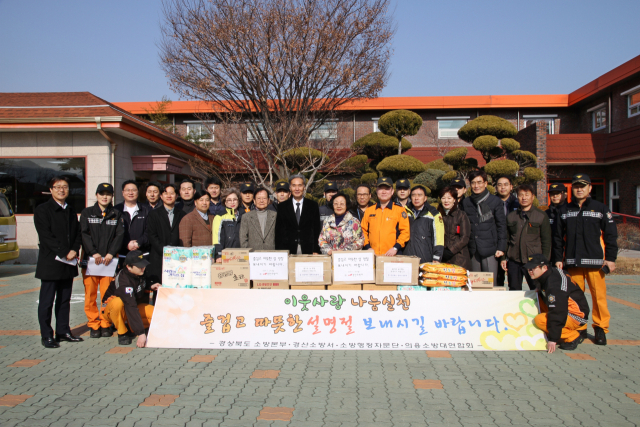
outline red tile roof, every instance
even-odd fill
[[[547,164],[606,164],[629,160],[640,157],[640,125],[632,128],[608,134],[556,134],[547,136]]]

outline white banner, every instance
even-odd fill
[[[536,293],[531,291],[484,292],[344,291],[254,290],[218,289],[178,289],[160,288],[148,338],[148,347],[165,348],[252,349],[379,350],[544,350],[546,345],[545,335],[532,324],[532,319],[539,313]]]

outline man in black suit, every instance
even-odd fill
[[[72,335],[69,327],[70,305],[70,300],[72,293],[73,278],[78,276],[77,259],[81,244],[81,233],[77,214],[73,207],[67,204],[66,200],[70,193],[67,177],[53,177],[50,182],[51,199],[37,207],[34,214],[34,224],[38,234],[39,246],[39,254],[36,268],[35,277],[41,280],[41,286],[38,307],[38,319],[40,324],[41,338],[42,345],[47,348],[59,348],[59,341],[80,342],[84,339]],[[56,333],[55,340],[51,323],[55,299]]]
[[[177,191],[175,184],[169,184],[164,187],[161,197],[163,206],[152,211],[148,214],[146,231],[148,241],[150,246],[149,259],[150,264],[146,270],[145,274],[152,284],[158,283],[162,283],[162,270],[163,250],[164,246],[179,246],[179,223],[186,214],[183,210],[176,208]]]
[[[318,240],[321,229],[319,206],[314,200],[304,198],[306,179],[303,175],[292,175],[289,180],[289,187],[292,194],[291,198],[278,204],[276,222],[276,250],[289,250],[289,254],[315,254],[320,253]]]

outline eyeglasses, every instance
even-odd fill
[[[58,191],[64,191],[69,190],[69,187],[67,186],[56,186],[52,187],[52,188]]]

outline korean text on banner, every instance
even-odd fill
[[[237,289],[171,289],[160,287],[149,333],[148,347],[161,348],[253,349],[376,350],[475,350],[486,351],[509,350],[545,350],[546,342],[543,332],[533,324],[533,318],[539,313],[536,293],[532,291],[490,292],[479,293],[459,292],[282,290],[269,292]]]

